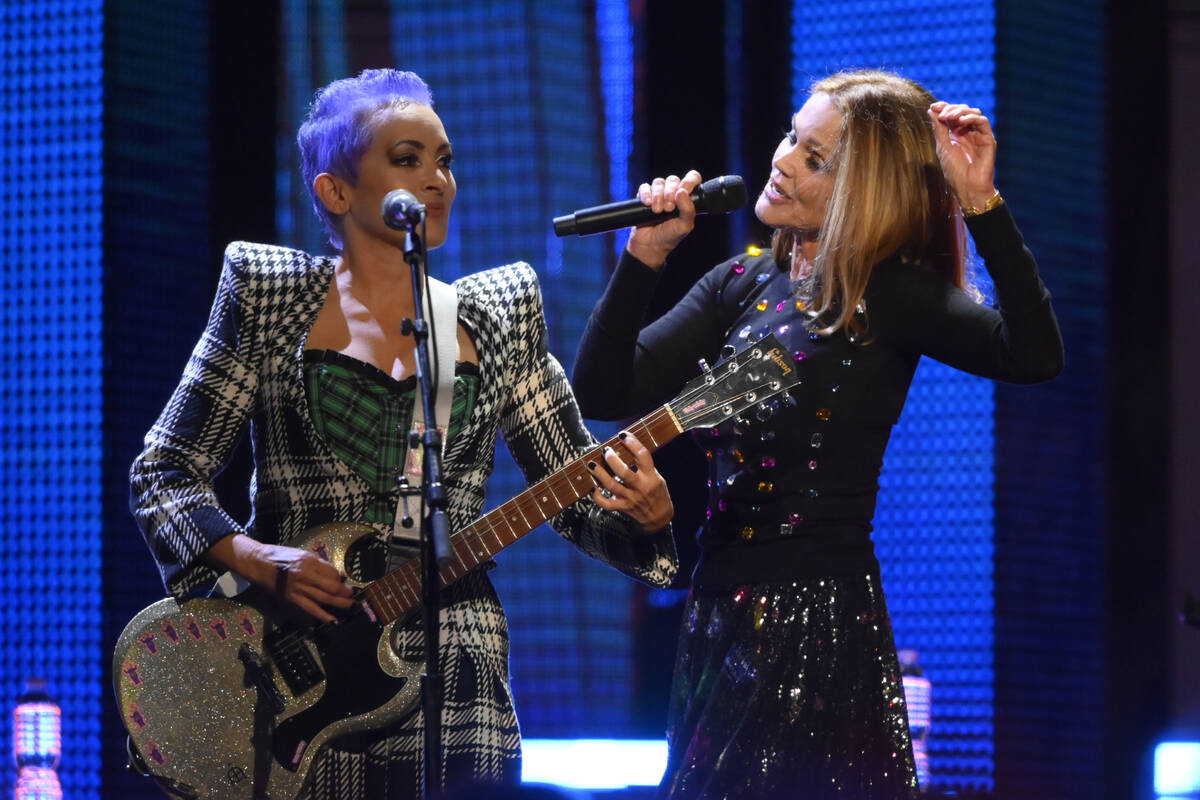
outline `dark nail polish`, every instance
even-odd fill
[[[633,464],[629,466],[630,470],[630,471],[635,473],[638,472],[638,466],[637,464]]]
[[[628,433],[624,431],[621,431],[618,435],[619,440],[624,440],[628,435]]]
[[[588,461],[586,465],[589,470],[594,470],[596,467],[596,462],[592,461]]]

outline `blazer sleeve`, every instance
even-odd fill
[[[258,385],[258,358],[244,264],[238,263],[236,243],[227,249],[217,292],[205,329],[189,359],[179,383],[144,441],[144,447],[131,466],[131,510],[159,568],[166,589],[178,598],[210,584],[218,573],[203,563],[200,557],[223,536],[247,532],[219,506],[212,479],[224,467],[254,411]]]
[[[500,346],[507,350],[508,393],[502,408],[500,423],[505,442],[528,482],[535,483],[594,447],[597,442],[585,427],[565,372],[546,346],[547,331],[537,277],[527,265],[517,267],[525,272]],[[590,555],[639,580],[654,586],[668,586],[679,566],[670,525],[654,534],[644,534],[634,519],[618,512],[604,511],[586,496],[549,520],[556,531]]]

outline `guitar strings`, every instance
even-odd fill
[[[462,576],[456,574],[464,564],[456,545],[474,540],[469,549],[475,553],[473,544],[481,545],[486,553],[495,554],[488,548],[485,538],[490,532],[504,548],[501,536],[502,527],[507,527],[510,534],[514,531],[510,524],[498,525],[493,521],[515,510],[528,525],[530,517],[539,521],[538,525],[550,517],[533,497],[537,493],[548,490],[560,511],[583,497],[586,492],[577,492],[571,480],[571,471],[578,472],[584,460],[600,458],[605,447],[616,446],[619,440],[614,438],[588,451],[556,472],[534,484],[521,494],[483,515],[466,527],[452,535],[451,539],[458,561],[443,570],[442,574],[450,573],[449,580]],[[369,587],[381,587],[395,600],[395,593],[391,591],[400,582],[407,591],[416,591],[410,565],[406,564],[371,583]],[[671,416],[670,408],[664,406],[656,409],[639,423],[645,431]],[[684,404],[712,388],[708,383],[679,395],[673,403]],[[564,489],[574,498],[564,504],[559,498],[559,492]],[[736,401],[748,394],[750,389],[728,399]]]
[[[560,511],[582,499],[586,493],[582,492],[564,506],[559,499],[554,486],[562,487],[564,478],[571,469],[581,466],[585,460],[601,458],[605,448],[616,446],[620,441],[614,437],[586,452],[551,475],[530,486],[525,492],[493,509],[450,537],[452,546],[473,537],[485,548],[483,524],[501,541],[497,526],[493,525],[490,518],[501,515],[506,506],[513,506],[528,524],[525,511],[532,511],[544,521],[554,515],[547,515],[531,496],[548,488]],[[371,603],[367,591],[384,582],[390,584],[400,580],[403,572],[413,572],[410,561],[389,573],[352,591],[352,597],[355,602],[352,613],[366,613],[362,608],[363,603]],[[294,629],[281,635],[275,644],[280,647],[289,648],[341,621],[323,622],[307,630]],[[668,404],[655,409],[638,423],[645,431],[672,415]],[[678,395],[671,403],[684,405],[711,389],[714,384],[705,383]],[[770,385],[769,381],[753,389],[748,389],[730,397],[728,401],[738,401],[750,394]],[[569,479],[565,484],[569,494],[575,491]],[[442,571],[453,571],[457,563]],[[756,359],[763,360],[761,353]]]

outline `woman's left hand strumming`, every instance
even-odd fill
[[[665,527],[673,517],[673,504],[665,481],[655,468],[650,451],[631,433],[625,432],[621,434],[623,444],[634,457],[634,463],[628,466],[612,449],[605,449],[603,456],[607,468],[595,462],[589,462],[588,466],[597,484],[591,498],[604,509],[620,511],[636,520],[646,532],[658,531]]]
[[[996,193],[994,182],[994,168],[997,143],[989,121],[979,109],[960,104],[951,104],[939,101],[930,106],[928,113],[931,120],[936,143],[937,154],[948,182],[959,201],[966,208],[984,208]]]

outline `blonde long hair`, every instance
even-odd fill
[[[817,239],[818,251],[811,280],[814,293],[812,309],[825,324],[824,333],[844,329],[849,334],[862,334],[867,326],[863,315],[858,313],[874,265],[897,253],[940,274],[953,284],[979,296],[967,277],[965,230],[961,210],[942,171],[927,110],[936,98],[916,82],[882,70],[839,71],[813,84],[809,94],[825,93],[844,116],[830,160],[836,172],[830,201]],[[776,230],[771,246],[777,262],[786,263],[796,244],[796,231],[789,229]]]

